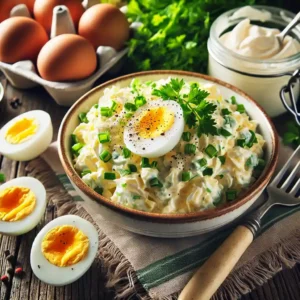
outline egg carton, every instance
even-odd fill
[[[39,85],[43,86],[48,93],[52,96],[56,103],[62,106],[70,106],[84,94],[91,89],[96,80],[100,78],[105,73],[113,68],[124,57],[128,51],[128,47],[118,52],[113,48],[105,46],[101,46],[96,49],[97,59],[97,70],[90,76],[82,80],[74,82],[56,82],[45,80],[39,76],[35,66],[30,60],[22,61],[11,64],[0,62],[0,69],[6,77],[7,79],[14,87],[22,89],[28,89]],[[62,5],[54,8],[53,13],[52,25],[50,37],[52,38],[60,34],[67,33],[76,33],[74,25],[67,7]],[[27,8],[23,3],[13,8],[11,12],[11,16],[25,16],[30,17],[30,14]],[[82,59],[84,64],[84,56]]]

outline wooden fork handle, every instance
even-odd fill
[[[212,255],[200,268],[192,277],[179,296],[178,300],[209,300],[217,290],[229,274],[245,251],[252,242],[254,238],[252,231],[245,226],[239,225],[234,231]]]

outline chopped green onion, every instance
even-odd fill
[[[206,150],[204,150],[207,155],[212,158],[213,157],[215,157],[217,155],[218,151],[213,145],[209,144],[205,149]]]
[[[144,157],[142,157],[141,166],[143,168],[150,168],[149,159]]]
[[[153,161],[151,164],[151,168],[157,168],[158,162],[157,161]]]
[[[112,116],[112,110],[108,107],[102,107],[101,106],[100,111],[101,116],[110,117]]]
[[[218,131],[219,134],[225,137],[231,136],[231,133],[225,129],[224,128],[220,128]]]
[[[97,103],[96,105],[95,103],[94,108],[98,109],[99,105]]]
[[[237,111],[241,113],[245,113],[245,108],[243,104],[238,104],[237,107]]]
[[[245,163],[247,167],[255,167],[258,163],[258,159],[256,155],[251,155],[246,161],[246,163]]]
[[[196,161],[195,160],[195,164],[200,166],[200,168],[201,168],[207,165],[207,160],[204,158],[202,158],[200,159]]]
[[[137,96],[135,99],[135,104],[138,109],[140,107],[147,103],[146,98],[143,96]]]
[[[183,141],[189,142],[191,139],[191,133],[189,132],[183,132],[182,137]]]
[[[116,178],[116,174],[112,172],[104,172],[104,179],[109,180],[115,180]]]
[[[135,104],[127,102],[124,106],[126,110],[131,111],[133,112],[137,110],[137,108]]]
[[[131,173],[131,171],[126,169],[122,169],[120,170],[119,171],[119,172],[122,177],[128,175],[132,174]]]
[[[261,159],[258,159],[258,162],[256,166],[257,169],[260,170],[264,169],[264,168],[266,164],[265,160]]]
[[[1,183],[5,182],[6,179],[4,174],[2,173],[0,173],[0,181]]]
[[[226,198],[228,201],[232,201],[236,199],[237,195],[237,191],[235,190],[228,190],[226,193]]]
[[[124,189],[125,187],[126,189],[127,185],[126,183],[122,183],[121,185]]]
[[[231,112],[226,108],[221,110],[223,116],[225,116],[231,114]]]
[[[88,170],[83,170],[81,173],[81,177],[85,176],[87,174],[93,173],[91,171],[87,169]]]
[[[88,114],[84,113],[80,113],[78,116],[79,119],[81,123],[88,123],[88,120],[86,116]]]
[[[257,143],[257,139],[255,133],[251,130],[249,130],[249,131],[251,135],[251,136],[247,144],[247,147],[251,148],[255,142],[256,143]]]
[[[206,188],[206,191],[209,193],[213,192],[208,188]]]
[[[234,127],[235,123],[236,124],[235,120],[231,117],[226,115],[225,117],[224,115],[224,120],[225,120],[224,124],[226,125],[227,123],[230,127]]]
[[[125,158],[129,158],[131,156],[131,152],[128,148],[124,147],[122,151],[122,153],[124,157]]]
[[[231,98],[231,103],[235,105],[237,104],[236,98],[237,97],[233,96]]]
[[[140,199],[142,197],[139,195],[133,195],[132,199],[133,197],[133,201],[134,200]]]
[[[129,113],[126,113],[125,116],[127,119],[131,118],[133,114]]]
[[[153,187],[159,187],[161,188],[163,186],[161,182],[159,181],[157,177],[155,177],[149,180],[149,182],[150,186]]]
[[[103,194],[104,189],[101,187],[96,187],[94,190],[95,192],[101,195]]]
[[[213,173],[213,169],[211,168],[205,168],[207,169],[203,170],[202,174],[203,172],[203,176],[211,176]]]
[[[225,163],[226,159],[226,157],[224,156],[218,156],[219,159],[222,165]]]
[[[111,110],[113,113],[115,111],[118,106],[118,104],[114,101],[112,101]]]
[[[213,200],[213,204],[216,206],[217,206],[222,203],[222,199],[223,198],[219,197],[218,198]]]
[[[110,152],[106,150],[103,150],[99,156],[99,157],[102,161],[107,162],[112,158],[112,156]]]
[[[71,139],[72,145],[73,145],[79,142],[77,136],[75,134],[71,134]]]
[[[85,146],[81,143],[77,143],[73,145],[72,148],[72,152],[77,155],[78,153],[79,155],[80,150]]]
[[[183,172],[182,175],[182,181],[185,182],[190,180],[191,179],[191,175],[190,172]]]
[[[244,149],[245,145],[245,139],[238,139],[236,142],[237,146],[243,147]]]
[[[137,167],[133,164],[128,164],[128,167],[131,172],[137,172]]]
[[[102,143],[102,144],[110,141],[110,136],[108,132],[101,132],[103,133],[99,133],[98,136],[99,142]]]
[[[190,154],[194,154],[196,151],[196,145],[192,144],[185,144],[184,151],[184,153],[189,155]]]

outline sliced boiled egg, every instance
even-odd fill
[[[159,157],[164,155],[175,147],[180,140],[184,129],[184,120],[182,108],[178,103],[172,100],[153,100],[142,106],[135,112],[125,127],[124,132],[124,142],[127,148],[137,155],[150,158],[153,157]]]
[[[53,220],[42,229],[36,237],[32,245],[30,261],[31,261],[31,267],[35,275],[42,281],[51,285],[60,286],[69,284],[80,278],[90,267],[96,256],[98,249],[98,233],[94,226],[89,222],[75,215],[66,215]]]
[[[1,153],[8,158],[15,160],[24,161],[30,160],[38,156],[46,150],[51,142],[52,141],[53,131],[51,119],[48,113],[40,110],[33,110],[20,115],[8,122],[0,131],[0,153]]]
[[[21,235],[33,229],[39,222],[43,216],[46,208],[46,192],[42,183],[37,179],[30,177],[19,177],[5,183],[0,186],[0,232],[9,235]]]

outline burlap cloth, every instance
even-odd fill
[[[30,162],[27,168],[28,174],[42,181],[46,188],[49,202],[57,206],[58,214],[76,214],[93,221],[99,232],[100,243],[99,256],[107,274],[107,288],[115,288],[116,298],[128,299],[134,296],[141,299],[175,299],[197,267],[201,265],[212,252],[226,237],[230,233],[231,228],[195,237],[179,239],[163,239],[147,237],[128,232],[103,219],[100,214],[97,202],[89,206],[78,196],[64,173],[58,157],[56,144],[52,144],[42,157]],[[279,207],[270,210],[264,220],[262,234],[254,241],[233,271],[215,295],[213,299],[235,299],[265,282],[284,267],[292,267],[295,263],[300,261],[300,233],[299,229],[300,207],[287,208]],[[293,151],[291,149],[281,147],[278,170]],[[264,199],[260,198],[256,204],[261,203]]]

